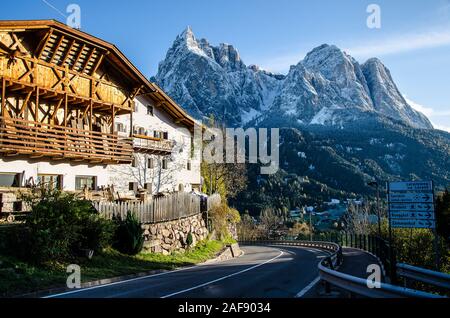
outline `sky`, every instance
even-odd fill
[[[1,20],[22,19],[56,19],[66,23],[67,16],[66,9],[71,4],[77,4],[81,9],[81,30],[92,34],[117,45],[138,68],[148,77],[156,74],[158,65],[177,35],[190,25],[198,38],[206,38],[211,44],[228,43],[237,48],[246,65],[255,64],[272,72],[287,73],[291,64],[296,64],[313,48],[324,43],[335,44],[362,63],[370,57],[379,57],[390,70],[399,88],[413,107],[425,113],[437,128],[450,131],[450,0],[344,0],[312,0],[306,1],[294,0],[121,0],[17,0],[2,2]],[[376,4],[380,9],[380,28],[369,28],[366,21],[372,12],[366,12],[370,4]]]

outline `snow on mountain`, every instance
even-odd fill
[[[248,68],[242,61],[237,50],[232,45],[224,44],[213,46],[205,39],[197,40],[191,29],[187,28],[184,32],[177,37],[172,46],[168,51],[165,60],[160,63],[157,74],[154,79],[165,91],[194,116],[200,119],[204,119],[212,114],[217,118],[233,125],[244,125],[249,121],[259,116],[271,106],[275,95],[281,82],[280,77],[262,70],[254,66]]]
[[[218,119],[235,126],[244,125],[255,119],[259,122],[269,122],[277,117],[287,117],[300,124],[335,126],[342,128],[349,123],[369,117],[376,117],[390,118],[416,128],[432,128],[430,121],[422,114],[412,108],[403,97],[394,82],[388,69],[377,59],[371,59],[362,65],[350,56],[335,46],[324,44],[314,49],[306,55],[305,59],[291,68],[287,75],[278,75],[259,69],[256,65],[246,66],[236,49],[230,44],[211,45],[206,39],[197,40],[190,27],[177,37],[165,58],[159,65],[158,72],[154,79],[163,89],[194,116],[200,119],[213,115]]]

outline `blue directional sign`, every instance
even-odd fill
[[[434,205],[430,203],[391,203],[390,206],[390,210],[391,212],[396,211],[407,211],[426,212],[434,212]]]
[[[389,185],[388,199],[390,224],[394,228],[430,228],[432,229],[436,227],[435,220],[435,216],[433,188],[433,183],[430,181],[420,181],[416,182],[391,182]]]
[[[429,228],[427,229],[435,228],[435,221],[412,219],[407,220],[399,219],[393,219],[392,218],[391,223],[392,228],[425,228],[423,229]]]
[[[405,192],[401,191],[403,192],[391,192],[389,195],[389,202],[394,203],[406,203],[410,202],[427,203],[432,203],[433,201],[433,196],[432,192],[425,192],[417,193]]]

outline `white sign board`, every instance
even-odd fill
[[[405,203],[409,202],[432,203],[433,199],[433,197],[432,192],[416,193],[405,193],[391,192],[389,195],[389,202],[394,203]]]
[[[430,181],[419,181],[417,182],[393,182],[389,184],[389,189],[388,198],[390,223],[392,228],[436,228],[435,219],[434,206],[433,183]]]
[[[435,228],[435,221],[433,220],[423,220],[411,219],[407,220],[399,219],[393,219],[392,218],[391,223],[392,228]]]
[[[420,212],[406,211],[402,212],[394,211],[390,211],[390,218],[393,219],[414,219],[433,220],[434,218],[434,213],[426,212]]]
[[[389,188],[390,191],[417,191],[419,192],[432,191],[432,182],[430,181],[424,181],[426,182],[420,181],[416,181],[418,182],[391,182]]]
[[[434,212],[434,205],[431,203],[391,203],[390,206],[390,210],[391,212],[396,211],[407,211],[426,212]]]

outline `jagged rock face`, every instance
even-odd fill
[[[377,59],[372,59],[361,65],[353,58],[335,46],[324,44],[312,50],[303,61],[292,67],[286,76],[274,74],[261,70],[256,66],[246,66],[233,46],[224,43],[214,47],[205,39],[197,40],[189,27],[176,40],[159,66],[158,73],[154,79],[163,89],[194,116],[200,119],[213,115],[218,119],[234,126],[263,123],[268,125],[276,118],[289,118],[290,123],[302,125],[318,125],[344,127],[349,123],[370,118],[389,118],[415,128],[432,128],[430,121],[422,114],[412,109],[402,96],[392,78],[388,69]]]
[[[173,45],[169,50],[165,60],[160,63],[158,73],[154,80],[172,97],[189,112],[194,116],[200,119],[214,115],[218,120],[222,120],[232,125],[242,125],[259,115],[271,105],[273,100],[273,92],[277,91],[277,87],[280,81],[276,76],[253,67],[247,68],[241,59],[238,52],[232,45],[222,44],[218,47],[211,46],[205,39],[197,40],[189,27],[182,34],[178,36]]]
[[[368,84],[375,109],[379,112],[385,114],[386,116],[395,118],[398,117],[403,121],[414,127],[423,128],[432,128],[432,125],[428,119],[422,114],[416,111],[408,104],[399,91],[391,76],[390,72],[382,63],[379,59],[372,58],[363,65],[363,72]]]

